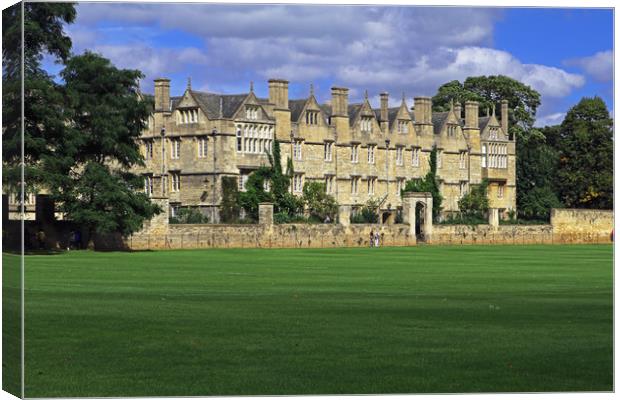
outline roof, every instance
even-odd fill
[[[484,117],[479,117],[478,120],[479,129],[482,130],[484,129],[489,122],[491,118],[490,116],[486,116]]]
[[[292,99],[294,100],[289,100],[289,107],[291,114],[291,121],[298,121],[298,120],[305,105],[307,101],[307,99]]]
[[[431,119],[434,129],[434,133],[437,134],[439,133],[443,125],[447,119],[449,114],[449,112],[433,112],[432,115],[432,119]]]
[[[354,122],[362,107],[362,103],[355,103],[353,104],[349,104],[348,107],[349,122],[350,126],[352,126]]]
[[[224,95],[212,93],[193,91],[192,89],[191,93],[199,104],[199,105],[206,113],[209,119],[214,119],[220,117],[220,107],[221,109],[221,116],[225,118],[231,118],[248,95],[248,93],[228,95]]]

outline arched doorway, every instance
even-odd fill
[[[425,241],[424,234],[424,229],[423,229],[425,222],[425,217],[426,207],[424,203],[420,202],[416,202],[415,209],[415,233],[417,241]]]
[[[425,192],[408,192],[403,195],[403,222],[409,225],[409,235],[415,238],[416,242],[421,241],[430,242],[432,234],[432,215],[433,201],[431,193]]]

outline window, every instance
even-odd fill
[[[207,157],[207,137],[199,137],[198,140],[198,156],[199,158],[203,158]]]
[[[498,138],[498,128],[496,127],[490,127],[489,130],[489,138],[493,140],[499,139]]]
[[[408,133],[408,121],[406,120],[399,120],[398,123],[398,132],[404,134]]]
[[[368,116],[362,116],[361,119],[360,124],[360,128],[361,132],[366,133],[371,133],[372,131],[372,117]]]
[[[441,168],[442,166],[442,150],[437,150],[436,157],[437,168]]]
[[[481,166],[484,168],[488,167],[487,166],[487,146],[483,144],[482,147]]]
[[[263,184],[263,189],[265,192],[269,192],[271,187],[269,179],[264,179]]]
[[[375,150],[376,146],[374,145],[368,145],[368,163],[370,164],[374,164],[375,162]]]
[[[399,166],[403,165],[403,147],[399,146],[397,147],[396,148],[396,165],[400,165]]]
[[[502,184],[498,184],[497,197],[499,198],[503,198],[504,194],[504,185]]]
[[[145,142],[145,159],[152,159],[153,157],[153,142],[152,140],[148,140],[146,141]]]
[[[258,118],[258,113],[259,109],[257,106],[247,105],[246,108],[246,119],[253,120],[259,119]]]
[[[331,142],[325,142],[324,145],[324,160],[327,161],[332,161],[332,151],[333,143]]]
[[[401,192],[404,188],[405,187],[404,182],[405,182],[404,178],[397,178],[397,187],[396,194],[399,195],[401,194]]]
[[[455,125],[450,124],[448,125],[447,126],[447,132],[449,137],[454,137],[456,133],[457,129],[457,126]]]
[[[144,180],[145,186],[145,192],[148,196],[152,196],[153,194],[153,180],[152,176],[148,175],[144,177],[146,179]]]
[[[466,169],[467,167],[467,153],[466,151],[463,151],[459,152],[459,168],[462,169]]]
[[[176,192],[180,191],[180,173],[176,172],[172,172],[171,175],[171,192]]]
[[[317,111],[312,111],[308,110],[305,114],[305,118],[306,124],[311,125],[317,125],[318,123],[319,112]]]
[[[370,195],[374,195],[375,191],[376,178],[374,177],[369,177],[367,182],[368,188],[368,194]]]
[[[420,163],[420,148],[418,147],[413,147],[412,150],[412,166],[417,167],[419,167]]]
[[[359,177],[352,177],[351,180],[351,194],[356,194],[358,193],[358,189]]]
[[[177,116],[177,122],[180,124],[186,124],[197,123],[198,121],[198,109],[196,108],[191,108],[189,109],[182,109],[178,111]]]
[[[302,160],[302,141],[300,140],[295,140],[293,144],[293,158],[296,160]]]
[[[461,181],[459,187],[459,196],[462,197],[467,193],[467,181]]]
[[[325,177],[325,181],[326,193],[329,194],[333,193],[334,191],[334,176],[332,175],[326,175]]]
[[[358,162],[358,158],[359,146],[358,144],[353,144],[351,147],[351,161],[352,163],[356,163]]]
[[[293,191],[298,193],[302,192],[303,188],[303,174],[295,174],[293,178]]]
[[[249,177],[249,175],[244,173],[240,173],[238,177],[238,191],[243,192],[246,190],[246,184]]]
[[[236,134],[237,152],[242,152],[243,150],[242,144],[243,146],[242,137],[242,133],[241,128],[239,125],[237,128]]]
[[[179,139],[171,139],[171,158],[174,159],[178,159],[180,158],[181,140]]]

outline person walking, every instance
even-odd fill
[[[378,231],[375,233],[374,242],[375,242],[374,245],[375,247],[379,247],[380,243],[379,244],[380,235]]]
[[[375,238],[374,237],[374,233],[372,229],[371,228],[370,234],[370,238],[369,243],[370,247],[373,247],[374,246],[374,242]]]

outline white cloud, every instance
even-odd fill
[[[556,125],[562,123],[563,120],[566,114],[565,112],[557,112],[559,113],[554,113],[543,116],[536,119],[535,124],[536,127],[542,127],[552,125]]]
[[[598,52],[591,56],[568,60],[564,63],[567,65],[571,65],[579,67],[596,80],[602,82],[612,81],[613,77],[613,51],[611,50]]]

